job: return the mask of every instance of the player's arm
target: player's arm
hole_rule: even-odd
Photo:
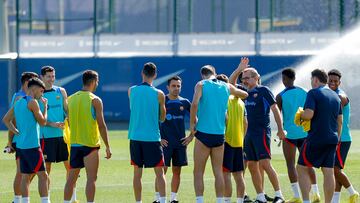
[[[12,107],[5,115],[2,120],[5,125],[8,129],[10,131],[13,133],[12,136],[13,138],[14,134],[19,134],[19,131],[18,130],[13,123],[14,117],[14,107]],[[12,143],[12,138],[11,141]],[[11,143],[10,144],[11,146]]]
[[[340,143],[340,139],[342,131],[343,119],[343,115],[341,114],[339,114],[337,118],[338,129],[337,129],[339,141]]]
[[[279,93],[276,97],[276,102],[278,107],[281,113],[282,109],[282,98],[280,94]]]
[[[347,96],[343,94],[339,94],[339,99],[340,97],[342,107],[346,106],[349,102],[349,100]]]
[[[239,76],[242,72],[242,71],[248,67],[249,59],[246,57],[242,57],[239,65],[238,66],[230,76],[229,78],[229,82],[234,85],[236,85],[237,81],[236,81]]]
[[[8,148],[9,146],[12,150],[12,145],[13,139],[15,134],[12,131],[8,130]],[[21,96],[15,97],[16,95],[15,93],[14,95],[11,102],[11,106],[13,107],[16,101],[17,101],[21,98],[22,98]],[[16,125],[16,121],[15,117],[12,121],[12,123],[15,127]]]
[[[229,88],[231,94],[241,99],[244,99],[248,97],[248,93],[247,92],[237,88],[231,84],[228,84]]]
[[[189,136],[186,137],[182,139],[182,144],[186,146],[187,145],[191,142],[196,132],[195,125],[196,127],[197,119],[197,114],[199,102],[202,95],[202,83],[201,81],[196,84],[194,92],[193,100],[191,104],[190,111],[190,132]]]
[[[247,116],[244,116],[243,122],[244,130],[244,137],[246,135],[248,127],[248,123]]]
[[[41,126],[45,126],[47,122],[47,99],[43,97],[41,97],[40,100],[44,105],[44,112],[41,112],[39,105],[37,101],[38,100],[33,99],[28,103],[28,107],[32,112],[33,113],[36,120]]]
[[[302,114],[301,113],[301,118],[304,120],[311,120],[313,118],[314,112],[312,109],[307,108],[307,110],[306,108]]]
[[[68,103],[67,98],[68,98],[66,90],[64,88],[60,88],[61,93],[63,97],[63,109],[65,113],[65,115],[68,115]]]
[[[159,109],[159,119],[162,123],[163,122],[165,121],[166,113],[165,101],[165,97],[164,93],[160,90],[158,92]]]
[[[104,158],[110,159],[112,154],[111,151],[109,144],[108,133],[106,124],[104,119],[103,112],[103,104],[101,99],[100,98],[96,98],[92,100],[92,104],[95,110],[96,115],[96,119],[98,126],[100,134],[104,143],[106,147],[106,157]]]
[[[275,103],[270,107],[273,113],[274,117],[275,120],[277,125],[278,131],[277,135],[281,140],[284,139],[286,135],[285,134],[283,127],[283,122],[281,114],[279,109],[276,103]]]

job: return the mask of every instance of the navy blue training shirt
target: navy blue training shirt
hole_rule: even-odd
[[[341,103],[340,99],[336,92],[325,86],[321,86],[321,87],[310,90],[307,94],[306,103],[305,101],[304,109],[310,109],[314,111],[313,119],[312,117],[311,122],[311,128],[308,134],[307,139],[312,142],[327,144],[334,144],[338,143],[338,135],[337,131],[338,127],[337,121],[338,115],[342,115]]]
[[[165,121],[161,124],[161,138],[167,140],[170,147],[175,147],[173,148],[181,147],[185,147],[180,143],[182,143],[181,139],[185,137],[185,125],[184,118],[185,120],[185,115],[189,115],[190,111],[191,104],[189,100],[185,98],[179,97],[179,99],[174,100],[170,100],[168,96],[166,96],[165,107],[166,105],[166,117]]]
[[[264,129],[270,128],[270,107],[274,104],[276,103],[274,96],[268,87],[260,85],[249,91],[248,92],[249,96],[246,98],[245,103],[247,113],[248,125],[248,132],[263,132]]]

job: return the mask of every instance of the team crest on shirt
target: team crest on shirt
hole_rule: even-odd
[[[256,93],[252,96],[255,98],[259,95]]]
[[[60,100],[60,96],[58,94],[56,97],[57,100]]]
[[[184,109],[184,107],[182,106],[180,106],[180,110],[183,111]]]

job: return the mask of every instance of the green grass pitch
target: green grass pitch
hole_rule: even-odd
[[[127,139],[127,131],[110,131],[109,134],[113,157],[109,160],[104,159],[104,149],[101,149],[101,158],[96,191],[95,201],[100,203],[105,202],[122,202],[126,203],[135,201],[132,189],[132,174],[133,170],[129,160],[129,142]],[[1,168],[0,179],[0,202],[8,203],[12,201],[13,195],[12,183],[15,172],[15,165],[14,156],[8,154],[0,153],[0,164]],[[360,131],[352,131],[353,141],[346,163],[345,171],[356,189],[360,191]],[[183,168],[181,183],[178,195],[178,199],[182,202],[194,202],[195,196],[193,186],[193,175],[192,177],[193,161],[192,155],[193,149],[193,142],[188,148],[189,166]],[[289,181],[287,175],[285,161],[283,157],[281,147],[277,147],[277,144],[273,142],[271,147],[273,156],[272,163],[278,174],[280,181],[282,191],[286,199],[291,198],[292,193]],[[63,192],[65,181],[65,170],[63,164],[53,164],[50,176],[51,180],[51,201],[54,203],[59,203],[63,202]],[[154,195],[154,174],[152,169],[145,169],[143,177],[143,202],[152,202]],[[205,202],[215,202],[214,181],[209,162],[205,174]],[[77,184],[77,191],[79,202],[86,202],[84,190],[86,179],[86,175],[83,169]],[[31,186],[31,202],[40,202],[39,196],[37,190],[37,178],[35,178]],[[245,176],[246,180],[246,191],[253,199],[255,195],[249,172],[246,172]],[[273,190],[267,178],[266,179],[265,191],[271,196],[273,196]],[[4,146],[6,142],[6,131],[0,131],[0,143]],[[320,170],[316,170],[320,190],[322,191],[322,175]],[[347,202],[348,194],[343,188],[341,196],[341,202]],[[170,188],[171,172],[167,176],[167,192],[170,193]],[[235,191],[233,191],[233,203],[236,196]],[[323,192],[321,192],[323,200]]]

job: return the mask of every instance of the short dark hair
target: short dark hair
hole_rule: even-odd
[[[25,82],[30,80],[32,78],[37,78],[39,77],[37,73],[33,72],[23,72],[21,75],[21,83],[23,86]]]
[[[215,69],[216,68],[211,65],[206,65],[202,67],[200,71],[201,75],[207,76],[211,75],[215,75],[216,74]]]
[[[287,68],[282,71],[282,75],[284,75],[290,79],[295,79],[295,74],[296,76],[295,70],[291,68]]]
[[[97,79],[98,79],[98,73],[96,71],[92,70],[85,70],[83,73],[82,79],[84,87],[85,86],[89,85],[92,81],[93,81]]]
[[[152,62],[148,62],[146,63],[145,63],[142,71],[145,76],[150,78],[154,76],[156,74],[157,70],[157,69],[156,65]]]
[[[36,77],[29,79],[28,86],[27,84],[28,88],[29,88],[33,86],[37,86],[42,88],[45,89],[45,85],[43,81]]]
[[[340,71],[336,69],[333,69],[328,72],[328,76],[333,75],[338,76],[340,79],[342,76],[342,75]]]
[[[311,76],[314,77],[318,78],[321,83],[327,83],[328,77],[325,71],[325,70],[320,69],[316,69],[311,72]]]
[[[47,72],[53,72],[56,70],[51,66],[43,66],[41,69],[41,74],[42,76],[46,75]]]
[[[183,82],[182,81],[182,79],[178,76],[174,76],[172,77],[169,79],[168,79],[167,83],[169,86],[172,80]]]
[[[216,80],[217,79],[226,83],[230,82],[229,81],[228,77],[224,74],[219,74],[216,76]]]

